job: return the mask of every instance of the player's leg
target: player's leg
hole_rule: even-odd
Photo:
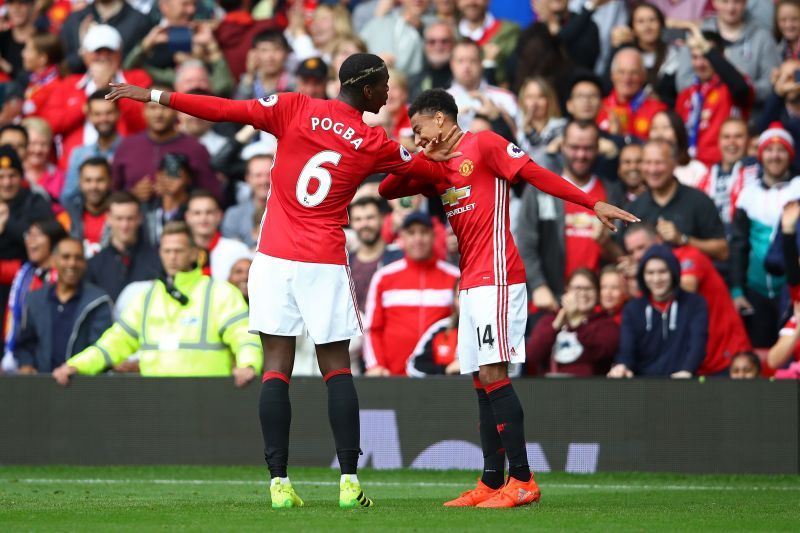
[[[474,302],[475,289],[461,290],[459,297],[459,323],[457,353],[462,373],[472,373],[478,402],[479,426],[480,441],[484,459],[483,472],[475,488],[463,492],[459,497],[444,503],[446,507],[472,507],[490,498],[504,483],[505,452],[497,430],[493,412],[486,392],[478,377],[478,345],[475,334],[475,327],[471,319],[470,307]]]
[[[252,264],[248,284],[250,299],[250,331],[260,333],[264,356],[264,372],[259,402],[259,415],[265,447],[265,459],[270,470],[272,507],[293,507],[304,504],[292,488],[287,476],[289,432],[291,421],[291,407],[289,397],[289,384],[294,364],[295,350],[295,337],[302,332],[303,324],[290,284],[296,268],[294,262],[270,257],[258,252]]]
[[[486,392],[499,436],[509,462],[509,476],[507,484],[491,498],[479,504],[478,507],[502,508],[523,505],[540,500],[540,491],[531,473],[528,462],[524,429],[524,414],[522,405],[508,376],[508,364],[522,362],[525,357],[524,335],[527,301],[524,284],[507,287],[491,287],[497,294],[486,294],[496,302],[495,321],[486,316],[487,324],[478,333],[485,342],[478,373],[480,382]]]
[[[362,330],[355,300],[355,294],[348,268],[341,265],[325,265],[303,264],[297,279],[296,290],[298,305],[310,337],[315,343],[319,367],[328,388],[329,418],[332,429],[341,470],[339,506],[346,508],[372,506],[373,502],[364,495],[357,477],[357,464],[360,451],[360,422],[358,398],[350,369],[349,340],[361,334]]]

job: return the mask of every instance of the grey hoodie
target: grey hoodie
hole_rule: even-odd
[[[778,47],[771,34],[760,27],[757,23],[746,19],[744,30],[741,37],[735,42],[728,45],[725,50],[725,56],[741,73],[745,75],[754,86],[756,94],[756,99],[759,104],[763,103],[772,91],[772,84],[770,78],[772,70],[780,65],[781,60]],[[683,46],[679,52],[679,63],[676,78],[676,82],[678,93],[691,85],[695,76],[691,63],[691,56],[688,46]],[[702,25],[702,29],[718,32],[717,18],[713,17],[706,20]]]

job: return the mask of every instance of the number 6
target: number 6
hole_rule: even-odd
[[[296,188],[296,197],[299,203],[306,207],[314,207],[322,203],[328,194],[332,184],[331,172],[320,166],[325,163],[330,163],[337,167],[342,155],[333,151],[322,151],[311,157],[305,165],[299,176]],[[312,178],[316,178],[319,182],[319,187],[312,195],[308,191],[309,182]]]

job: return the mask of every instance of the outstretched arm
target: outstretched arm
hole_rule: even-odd
[[[631,223],[640,221],[637,217],[608,203],[600,201],[596,202],[585,193],[575,186],[556,174],[536,164],[532,161],[528,161],[517,174],[522,179],[544,192],[553,196],[593,210],[600,221],[612,231],[616,232],[617,230],[612,221],[616,219]]]
[[[416,177],[410,176],[402,176],[395,174],[388,174],[379,185],[379,194],[386,199],[392,199],[421,194],[431,197],[436,195],[436,191],[429,181]]]

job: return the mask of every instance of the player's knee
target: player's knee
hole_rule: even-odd
[[[507,368],[506,363],[495,363],[497,364],[482,365],[479,370],[479,378],[483,386],[499,381],[508,377]]]

